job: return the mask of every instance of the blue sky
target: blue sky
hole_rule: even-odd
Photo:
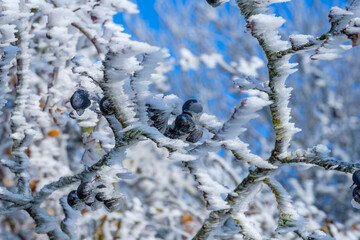
[[[141,0],[137,1],[138,8],[140,12],[141,17],[148,22],[149,26],[153,29],[158,29],[159,27],[159,21],[158,16],[154,7],[156,0]],[[122,24],[122,14],[118,14],[114,16],[114,22],[121,24]]]
[[[150,28],[155,29],[153,30],[159,29],[159,20],[158,16],[154,7],[156,0],[138,0],[136,2],[140,11],[140,14],[143,19],[148,23]],[[348,0],[320,0],[322,5],[323,4],[328,4],[330,9],[331,6],[336,6],[345,7],[346,4]],[[122,14],[118,14],[114,16],[114,21],[117,23],[122,23]],[[288,3],[284,2],[286,3],[282,3],[282,5],[286,5]],[[298,0],[292,0],[295,1],[300,1]],[[204,1],[205,3],[205,0],[201,0]],[[225,6],[220,6],[223,7]]]
[[[156,0],[141,0],[137,2],[138,6],[138,7],[143,18],[144,19],[149,23],[150,27],[154,29],[158,29],[159,27],[159,20],[157,16],[157,14],[154,8],[154,4]]]

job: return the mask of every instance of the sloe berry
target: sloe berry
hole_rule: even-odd
[[[203,110],[203,108],[201,104],[195,99],[189,99],[191,100],[187,100],[183,105],[182,109],[183,113],[201,113]]]
[[[85,199],[91,194],[92,190],[92,184],[89,182],[84,182],[80,184],[77,189],[77,195],[80,200],[84,200]]]
[[[113,212],[113,211],[121,209],[124,204],[124,200],[123,197],[114,197],[116,198],[109,199],[104,201],[104,204],[108,211]]]
[[[188,137],[187,136],[186,141],[193,143],[197,142],[198,141],[202,138],[203,134],[203,130],[202,128],[198,128],[196,129],[190,133]]]
[[[75,190],[74,190],[70,192],[67,197],[67,202],[69,206],[75,210],[80,210],[84,207],[84,203],[79,199],[77,195],[77,191]]]
[[[191,132],[195,129],[195,124],[192,118],[189,114],[183,113],[184,114],[180,114],[175,120],[174,129],[181,134],[187,134]]]
[[[106,200],[106,194],[104,192],[100,192],[96,194],[95,197],[96,200],[102,202]]]
[[[358,170],[354,172],[352,178],[353,182],[358,186],[360,186],[360,170]]]
[[[360,186],[358,186],[354,188],[353,191],[352,196],[353,194],[353,199],[358,203],[360,203]]]
[[[103,97],[100,101],[99,105],[100,107],[101,112],[105,115],[110,115],[114,114],[114,110],[113,110],[109,101],[106,97]]]
[[[206,0],[208,4],[212,6],[212,7],[216,7],[220,5],[221,3],[221,1],[219,0]]]
[[[82,115],[83,114],[85,109],[89,107],[91,104],[91,102],[89,98],[89,94],[85,91],[80,89],[76,91],[75,91],[70,100],[71,105],[78,115]]]

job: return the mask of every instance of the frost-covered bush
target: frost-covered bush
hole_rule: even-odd
[[[285,20],[270,13],[267,6],[287,0],[236,0],[237,7],[245,18],[248,35],[240,37],[246,41],[254,37],[265,54],[267,62],[268,78],[260,78],[263,61],[253,52],[249,52],[249,62],[241,58],[236,62],[228,62],[227,58],[218,53],[204,53],[198,57],[185,47],[180,48],[182,69],[198,71],[201,64],[211,69],[221,68],[223,72],[230,75],[235,88],[246,94],[246,98],[235,98],[232,114],[223,121],[225,114],[218,111],[219,116],[212,115],[206,100],[214,93],[219,101],[224,91],[215,91],[219,83],[199,90],[199,101],[178,98],[168,86],[176,86],[165,75],[172,69],[168,51],[144,42],[132,40],[122,26],[113,23],[113,15],[119,12],[130,14],[138,13],[137,5],[127,0],[81,1],[1,0],[1,46],[0,80],[1,126],[0,144],[1,154],[1,236],[5,239],[29,239],[47,236],[51,239],[266,239],[331,239],[325,232],[338,239],[356,239],[360,236],[355,220],[347,219],[342,223],[325,218],[329,214],[318,205],[317,198],[328,191],[335,195],[339,188],[323,186],[321,174],[329,169],[352,174],[360,165],[332,157],[327,147],[321,144],[302,150],[289,150],[290,144],[302,147],[306,146],[293,140],[293,135],[300,131],[291,120],[289,100],[293,88],[286,87],[285,82],[297,64],[288,62],[293,55],[312,50],[311,59],[327,60],[344,56],[346,50],[358,45],[360,2],[355,0],[345,10],[334,6],[329,13],[331,29],[319,37],[297,34],[290,35],[289,41],[282,40],[279,31]],[[248,122],[259,117],[263,110],[267,112],[274,136],[274,143],[269,144],[271,137],[259,136],[258,141],[247,142],[248,136],[244,138]],[[322,167],[313,173],[319,182],[289,176],[289,165]],[[341,194],[348,194],[351,198],[350,181],[343,181]],[[209,7],[209,13],[202,21],[213,21],[217,15]],[[214,8],[227,1],[208,1]],[[204,9],[210,6],[204,1],[196,5]],[[262,154],[250,150],[255,148],[259,143]],[[317,69],[307,72],[319,78]],[[357,193],[352,203],[357,207]],[[241,38],[234,34],[234,41]],[[333,101],[331,106],[338,109]]]

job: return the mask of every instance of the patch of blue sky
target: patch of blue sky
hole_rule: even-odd
[[[142,17],[144,21],[146,21],[151,29],[155,30],[159,29],[160,24],[159,19],[159,17],[155,9],[154,5],[156,1],[157,0],[145,0],[141,1],[137,1],[138,8],[140,12],[140,16]],[[115,14],[113,18],[114,22],[118,24],[124,25],[125,23],[123,18],[124,14],[128,13],[124,13],[120,12],[122,13]],[[126,28],[125,31],[126,33]]]

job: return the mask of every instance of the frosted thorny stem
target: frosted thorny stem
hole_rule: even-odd
[[[84,34],[84,36],[86,36],[94,46],[97,52],[98,57],[101,61],[102,58],[101,55],[101,51],[99,46],[98,45],[96,41],[96,38],[91,36],[85,29],[78,24],[76,23],[71,23],[71,25],[78,29],[80,32]]]
[[[27,76],[29,69],[29,59],[27,51],[28,51],[29,38],[27,22],[25,18],[19,20],[17,34],[16,32],[17,41],[17,45],[20,49],[17,58],[17,70],[16,74],[17,78],[16,96],[15,107],[11,117],[12,123],[11,127],[13,139],[14,139],[13,144],[12,152],[14,164],[12,168],[9,169],[15,173],[17,180],[17,192],[27,197],[31,196],[29,185],[30,176],[27,169],[29,162],[28,156],[23,152],[29,145],[34,133],[27,125],[24,114],[25,104],[27,100],[28,88],[28,76]]]
[[[330,152],[326,147],[322,145],[318,145],[305,151],[298,150],[289,154],[287,157],[282,160],[285,163],[302,163],[314,165],[321,167],[327,170],[334,170],[343,172],[348,173],[352,173],[359,169],[360,169],[360,163],[355,163],[345,162],[341,161],[329,156],[328,153]]]
[[[97,52],[98,57],[101,61],[102,58],[101,51],[100,47],[96,41],[96,38],[91,36],[92,35],[88,32],[81,26],[77,23],[74,22],[70,24],[79,30],[94,46]],[[53,7],[58,7],[55,1],[51,0],[51,3],[55,6]]]
[[[285,233],[291,231],[299,231],[300,234],[303,229],[303,227],[306,222],[304,218],[298,214],[294,207],[292,206],[292,202],[291,197],[282,185],[272,177],[271,177],[264,180],[264,181],[269,187],[275,196],[276,200],[278,204],[279,214],[278,226],[276,231],[280,233]]]
[[[70,239],[76,239],[76,221],[79,214],[78,212],[74,210],[68,205],[66,197],[62,197],[60,200],[60,203],[64,211],[65,217],[61,223],[61,228],[64,233],[68,235]]]
[[[34,195],[34,201],[37,202],[41,202],[43,201],[55,191],[59,189],[63,188],[71,184],[79,181],[84,178],[89,174],[93,173],[97,171],[103,166],[107,164],[109,159],[110,159],[111,154],[123,147],[122,145],[118,145],[120,146],[115,146],[110,152],[106,154],[97,162],[91,166],[82,171],[82,172],[70,177],[61,177],[59,180],[46,185],[38,192]]]
[[[209,218],[206,219],[203,225],[196,235],[192,240],[198,240],[207,239],[213,234],[215,229],[222,226],[227,219],[230,215],[232,210],[231,210],[238,201],[242,198],[244,193],[248,193],[252,191],[260,181],[275,170],[267,170],[257,169],[251,172],[235,189],[232,194],[231,192],[226,199],[226,201],[230,207],[230,209],[228,209],[213,211],[209,214]]]
[[[32,204],[29,208],[25,209],[34,220],[36,225],[35,231],[38,233],[47,234],[50,240],[51,239],[57,240],[59,239],[66,240],[70,238],[56,226],[56,222],[57,220],[54,216],[50,215],[47,211],[39,206],[41,204]]]
[[[53,87],[55,83],[57,78],[58,78],[59,68],[60,67],[54,67],[54,71],[53,69],[51,84],[50,82],[48,89],[48,94],[50,95],[48,95],[43,108],[43,111],[46,111],[47,110],[50,99],[51,99],[50,92],[49,90]]]

